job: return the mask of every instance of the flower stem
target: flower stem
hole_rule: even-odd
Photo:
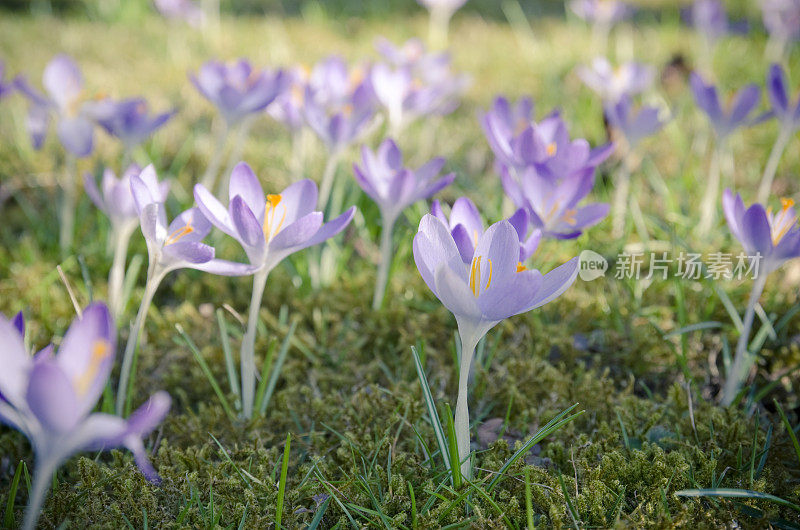
[[[125,266],[129,241],[135,227],[135,224],[132,228],[124,227],[116,227],[112,229],[112,237],[114,241],[114,253],[112,265],[109,273],[108,290],[109,305],[117,323],[123,311],[122,302],[123,286],[125,274]]]
[[[717,205],[717,197],[719,192],[721,172],[722,145],[717,145],[713,150],[710,162],[707,185],[701,206],[701,218],[698,227],[698,232],[701,238],[704,238],[709,232],[716,217]]]
[[[447,48],[448,42],[449,23],[453,13],[449,8],[433,7],[430,12],[429,27],[429,44],[434,50]]]
[[[470,426],[468,404],[468,384],[471,364],[475,353],[476,341],[466,338],[460,334],[462,347],[459,373],[458,390],[454,419],[454,426],[455,430],[462,476],[468,480],[471,480],[470,449]]]
[[[341,154],[340,151],[333,151],[330,154],[323,172],[320,188],[318,202],[318,206],[319,210],[324,212],[330,197],[335,176]]]
[[[254,355],[255,342],[259,313],[269,271],[266,268],[257,272],[254,276],[246,332],[243,338],[240,355],[241,369],[243,416],[248,419],[252,418],[255,394],[256,371]]]
[[[384,221],[381,235],[380,252],[380,256],[373,300],[372,309],[377,312],[381,307],[385,292],[389,276],[393,253],[392,236],[395,220],[384,217]]]
[[[77,198],[75,177],[76,179],[76,159],[71,155],[67,154],[65,161],[65,172],[63,176],[62,189],[63,194],[62,197],[60,227],[60,238],[59,238],[62,255],[67,255],[70,251],[73,243],[74,229],[75,213]]]
[[[213,191],[222,160],[230,128],[226,121],[218,130],[216,137],[214,151],[206,169],[199,182],[210,191]]]
[[[56,470],[55,462],[46,461],[38,462],[34,475],[31,492],[26,510],[23,524],[21,528],[24,530],[33,530],[36,526],[40,513],[54,473]]]
[[[254,116],[248,116],[237,126],[233,145],[228,157],[225,169],[217,191],[217,197],[227,196],[227,192],[229,185],[230,175],[234,167],[241,159],[244,146],[254,121]]]
[[[165,272],[161,271],[155,271],[152,265],[148,272],[145,288],[138,311],[129,335],[123,357],[119,383],[117,390],[115,413],[120,416],[124,413],[130,380],[132,367],[134,360],[135,353],[140,338],[143,325],[147,312],[152,302],[153,297],[160,283],[164,276]]]
[[[631,170],[628,161],[628,156],[625,156],[622,161],[620,169],[616,179],[613,206],[612,237],[617,238],[621,237],[624,231],[626,215],[626,208],[625,208],[630,191]]]
[[[775,176],[780,160],[787,145],[792,136],[793,128],[789,125],[784,125],[781,129],[779,134],[774,144],[764,171],[759,188],[756,202],[765,203],[769,196],[773,180]]]
[[[762,272],[755,278],[746,310],[741,333],[737,343],[733,367],[728,373],[723,392],[721,404],[726,407],[732,404],[745,380],[755,359],[755,355],[751,355],[747,347],[755,313],[755,308],[763,292],[767,277],[766,273]]]

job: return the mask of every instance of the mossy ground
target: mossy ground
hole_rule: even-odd
[[[324,509],[319,527],[412,527],[411,503],[415,502],[418,528],[458,525],[485,528],[526,525],[524,474],[529,473],[536,524],[559,527],[766,527],[771,520],[798,523],[797,512],[766,502],[676,498],[682,488],[741,488],[766,492],[796,503],[800,497],[800,466],[772,400],[780,402],[794,425],[798,424],[797,376],[788,372],[800,363],[797,316],[791,316],[763,350],[753,388],[766,389],[751,406],[724,410],[715,404],[724,352],[737,336],[716,289],[723,290],[740,309],[746,300],[750,282],[616,280],[578,281],[561,299],[529,314],[509,319],[490,332],[470,390],[478,479],[500,468],[521,441],[574,402],[585,413],[543,441],[485,497],[473,492],[468,513],[447,485],[439,458],[428,459],[423,446],[436,447],[409,348],[421,344],[432,392],[440,403],[453,402],[457,383],[453,319],[422,283],[411,259],[411,240],[424,206],[411,209],[395,231],[396,254],[385,310],[369,310],[379,229],[377,211],[356,189],[344,163],[338,176],[362,211],[337,246],[343,249],[334,283],[315,292],[308,285],[305,254],[297,255],[271,275],[261,315],[266,331],[256,342],[261,358],[273,336],[283,340],[289,320],[298,321],[296,336],[265,418],[231,422],[174,325],[180,324],[196,343],[223,388],[227,389],[221,342],[213,310],[225,304],[245,315],[251,282],[183,271],[169,275],[150,310],[136,379],[135,404],[158,388],[174,396],[173,412],[148,442],[164,484],[148,485],[127,453],[84,454],[71,459],[59,472],[40,522],[47,527],[270,527],[275,515],[278,476],[286,434],[293,433],[283,522],[289,529],[307,525]],[[136,156],[154,161],[161,175],[175,179],[170,212],[189,204],[191,186],[211,156],[211,108],[190,85],[185,74],[210,57],[248,57],[258,64],[310,63],[333,51],[353,60],[374,57],[373,40],[381,34],[397,41],[425,33],[425,20],[323,19],[312,10],[302,19],[224,19],[219,36],[209,38],[149,16],[131,23],[6,16],[0,18],[0,53],[10,72],[25,72],[34,82],[53,53],[66,50],[80,61],[90,91],[122,96],[144,94],[157,109],[177,104],[181,113]],[[606,139],[600,105],[571,71],[597,53],[584,26],[555,19],[536,20],[531,44],[501,23],[467,15],[456,18],[451,35],[456,66],[474,78],[461,109],[449,117],[417,124],[400,142],[413,165],[442,154],[459,177],[443,198],[469,195],[491,221],[499,219],[503,195],[475,115],[498,93],[534,96],[539,117],[559,106],[575,134],[588,137],[594,146]],[[77,254],[62,260],[58,251],[55,201],[61,154],[54,140],[36,154],[24,134],[24,104],[18,96],[0,106],[0,176],[13,195],[3,206],[0,227],[0,310],[7,314],[25,309],[33,345],[61,336],[75,313],[54,268],[60,262],[81,303],[105,297],[107,222],[83,196],[77,214]],[[624,241],[671,251],[740,251],[722,224],[710,241],[696,241],[693,231],[707,163],[708,133],[679,73],[663,76],[653,97],[668,102],[676,117],[658,137],[648,143],[633,185],[644,215],[647,238],[630,224]],[[698,41],[673,18],[660,25],[649,19],[614,35],[611,55],[635,57],[662,67],[678,54],[693,65]],[[265,118],[257,121],[243,154],[269,190],[289,183],[289,140],[278,125]],[[763,36],[728,38],[714,55],[717,78],[727,88],[764,78]],[[772,123],[738,133],[731,143],[736,163],[730,179],[751,197],[777,129]],[[544,243],[535,260],[545,271],[588,247],[612,259],[622,248],[605,221],[574,241]],[[34,466],[30,446],[20,434],[3,427],[0,431],[0,499],[5,500],[18,463]],[[774,320],[796,308],[798,268],[790,266],[771,277],[762,304]],[[783,161],[774,187],[796,197],[800,159],[795,138]],[[111,140],[100,138],[98,154],[79,165],[80,171],[119,165],[119,153]],[[602,169],[594,196],[609,198],[615,162]],[[311,146],[305,174],[318,175],[324,162],[320,148]],[[681,335],[664,336],[687,325],[712,321],[720,326]],[[28,494],[23,484],[15,500],[14,516],[19,522]],[[237,246],[219,237],[219,254],[238,258]],[[242,326],[226,311],[236,347]],[[143,286],[140,279],[127,313],[132,316]],[[133,241],[131,255],[147,252],[138,235]],[[796,52],[791,58],[793,79],[800,75]]]

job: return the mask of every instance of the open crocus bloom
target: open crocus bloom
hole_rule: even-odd
[[[643,92],[651,86],[655,75],[655,67],[637,62],[628,62],[614,68],[606,57],[597,57],[592,62],[590,67],[580,66],[575,70],[579,78],[591,89],[601,96],[604,101],[615,101],[625,95],[632,96]]]
[[[578,259],[574,258],[543,276],[538,270],[529,270],[518,262],[520,243],[516,231],[508,221],[503,220],[489,227],[480,237],[469,263],[465,263],[458,247],[447,225],[432,215],[426,214],[421,221],[413,245],[414,258],[420,273],[428,287],[456,317],[462,340],[473,348],[486,332],[505,318],[528,311],[545,304],[561,295],[573,282],[577,274]]]
[[[230,180],[229,195],[230,201],[227,209],[201,184],[195,185],[194,194],[199,210],[215,226],[238,241],[246,252],[254,270],[270,271],[286,257],[295,252],[320,243],[339,233],[349,224],[355,212],[354,206],[330,222],[323,224],[323,213],[313,210],[317,201],[317,187],[313,181],[306,179],[293,183],[278,194],[265,194],[258,179],[248,164],[241,162],[233,169]]]
[[[782,209],[775,213],[756,203],[746,209],[739,193],[735,195],[727,188],[723,195],[723,207],[729,228],[735,237],[740,241],[746,252],[752,256],[760,255],[759,273],[768,274],[782,266],[787,260],[800,256],[800,229],[793,199],[782,199]]]
[[[104,213],[109,217],[113,226],[118,227],[138,223],[139,216],[131,187],[132,177],[139,176],[154,201],[163,203],[166,199],[170,185],[169,181],[158,182],[155,171],[142,172],[141,168],[136,164],[131,164],[119,179],[109,167],[104,170],[99,189],[93,176],[89,173],[84,174],[84,187],[91,201]]]
[[[338,95],[328,94],[329,90],[314,90],[311,85],[306,86],[303,101],[303,114],[308,125],[332,153],[339,152],[346,148],[359,138],[374,115],[374,106],[372,100],[371,91],[365,83],[361,82],[342,100],[338,102]]]
[[[431,208],[431,214],[447,226],[457,246],[462,259],[466,263],[470,263],[472,259],[479,240],[483,235],[485,230],[479,211],[473,202],[468,197],[460,197],[452,204],[449,217],[445,214],[438,200],[433,201]],[[541,240],[541,230],[533,229],[527,238],[529,227],[529,217],[527,212],[524,208],[520,208],[507,220],[516,231],[520,244],[519,260],[520,265],[534,254]]]
[[[375,154],[365,146],[362,147],[362,168],[355,164],[353,167],[356,180],[359,185],[378,205],[386,222],[393,222],[405,208],[418,201],[430,197],[453,182],[456,174],[452,173],[436,178],[446,162],[440,157],[432,160],[416,170],[409,170],[404,167],[402,154],[393,140],[389,139],[383,141]]]
[[[159,201],[154,189],[146,183],[157,179],[153,166],[149,165],[142,171],[143,175],[131,177],[131,186],[141,225],[141,229],[146,241],[153,277],[160,278],[169,272],[181,268],[192,268],[210,273],[231,276],[249,275],[253,273],[254,268],[246,264],[232,262],[215,258],[215,249],[201,242],[211,230],[211,225],[199,208],[192,208],[183,212],[168,224],[164,203]]]
[[[800,97],[794,102],[790,101],[790,89],[788,80],[785,72],[781,66],[777,64],[772,64],[767,74],[766,87],[768,97],[772,107],[771,111],[783,125],[785,127],[792,131],[797,130],[800,126]]]
[[[45,68],[43,75],[43,83],[47,96],[32,88],[24,78],[18,78],[15,82],[15,86],[30,102],[27,124],[34,148],[38,149],[42,146],[47,133],[52,114],[56,115],[58,136],[65,149],[77,157],[89,156],[93,148],[93,126],[85,100],[83,77],[77,65],[69,56],[61,54],[53,58]]]
[[[131,98],[117,101],[107,99],[94,103],[92,112],[97,123],[107,132],[121,141],[128,150],[132,149],[144,142],[150,135],[165,124],[177,112],[174,110],[151,116],[147,101],[142,98]]]
[[[24,433],[30,440],[36,452],[37,475],[44,473],[45,483],[61,463],[75,453],[124,446],[133,452],[139,467],[149,480],[157,482],[158,476],[146,456],[142,439],[162,421],[170,406],[169,394],[158,392],[127,420],[108,414],[91,412],[105,387],[112,369],[115,353],[115,328],[105,304],[95,303],[86,308],[81,317],[72,323],[56,354],[52,345],[32,356],[26,351],[23,340],[23,323],[19,315],[12,323],[0,315],[0,334],[3,346],[1,352],[3,369],[0,373],[0,420]]]
[[[516,180],[508,171],[504,172],[501,178],[505,193],[517,207],[526,209],[529,215],[531,225],[536,229],[541,230],[544,236],[560,239],[568,239],[578,237],[584,229],[596,224],[606,216],[609,210],[609,205],[604,203],[592,203],[579,208],[578,203],[585,198],[594,186],[594,168],[576,172],[555,180],[541,175],[533,168],[528,168]]]
[[[641,140],[658,132],[666,124],[667,119],[662,117],[661,109],[654,106],[644,105],[634,111],[632,105],[630,97],[626,95],[621,97],[616,103],[610,103],[605,106],[606,115],[610,124],[618,130],[624,137],[629,147],[634,148]]]
[[[281,93],[288,80],[282,71],[255,70],[248,61],[241,59],[237,62],[228,64],[215,61],[209,61],[202,65],[197,74],[190,74],[190,79],[200,93],[219,109],[229,126],[233,126],[250,114],[262,111]]]
[[[722,108],[717,88],[713,85],[704,81],[695,71],[690,76],[690,83],[697,106],[706,114],[718,138],[723,139],[740,127],[752,125],[760,120],[749,119],[749,115],[759,103],[760,89],[754,84],[749,84],[736,93],[727,109]]]

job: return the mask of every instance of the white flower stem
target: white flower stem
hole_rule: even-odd
[[[461,464],[461,473],[467,480],[471,479],[470,446],[470,425],[468,405],[468,384],[471,365],[477,342],[460,334],[462,345],[456,406],[454,416],[454,424],[459,460]]]
[[[218,130],[215,142],[214,151],[206,169],[199,182],[210,191],[213,191],[222,160],[230,128],[226,121]]]
[[[751,355],[747,348],[755,313],[755,308],[763,292],[767,277],[766,273],[762,272],[755,278],[746,310],[741,333],[737,343],[733,366],[728,373],[723,391],[721,404],[726,407],[732,404],[745,381],[755,359],[755,354]]]
[[[147,312],[152,302],[153,297],[166,272],[158,269],[151,265],[148,272],[145,288],[138,311],[129,335],[124,352],[119,382],[117,390],[115,412],[119,417],[125,412],[126,402],[132,367],[136,350],[141,334],[142,329]]]
[[[252,418],[255,396],[256,371],[254,351],[258,318],[269,271],[266,268],[255,273],[253,280],[253,286],[248,316],[247,329],[242,341],[240,355],[242,390],[242,404],[244,417],[248,419]]]
[[[340,151],[334,151],[330,153],[324,169],[321,181],[318,200],[318,209],[324,212],[330,197],[341,153]]]
[[[73,155],[67,154],[65,160],[65,170],[62,183],[62,197],[60,227],[60,247],[63,255],[67,255],[71,250],[73,240],[74,232],[75,212],[77,199],[76,181],[76,160]]]
[[[783,125],[777,138],[774,144],[764,171],[759,188],[757,198],[757,202],[764,204],[768,200],[773,180],[777,171],[780,160],[787,145],[792,136],[793,128],[791,125]]]
[[[41,462],[37,461],[31,491],[22,526],[22,530],[32,530],[36,527],[42,507],[52,480],[53,474],[56,470],[56,463],[49,460]]]
[[[449,22],[452,16],[452,11],[446,8],[437,7],[433,7],[430,12],[429,27],[429,44],[434,50],[447,48],[448,43]]]
[[[706,190],[700,207],[701,211],[701,218],[698,227],[698,233],[701,238],[705,238],[709,232],[716,217],[717,205],[717,199],[719,192],[721,173],[721,162],[723,147],[721,144],[717,144],[712,153],[710,163]]]
[[[380,260],[378,268],[372,307],[373,311],[378,311],[381,307],[388,281],[393,254],[392,237],[395,218],[389,218],[384,216],[384,219],[381,236],[380,251]]]
[[[615,239],[622,236],[625,225],[627,200],[630,192],[630,185],[631,173],[629,161],[629,157],[625,156],[621,163],[620,169],[616,177],[613,204],[612,235]]]
[[[114,227],[112,230],[112,238],[114,242],[114,252],[112,264],[109,274],[108,285],[108,293],[109,305],[117,323],[121,316],[123,308],[122,303],[123,288],[125,273],[125,267],[129,242],[133,229],[124,226],[122,227]]]

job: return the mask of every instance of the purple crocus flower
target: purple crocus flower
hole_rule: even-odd
[[[658,107],[646,105],[641,106],[638,110],[634,111],[630,97],[624,95],[614,104],[606,104],[605,111],[609,123],[623,135],[629,149],[635,148],[641,140],[660,131],[667,122],[666,118],[662,118],[662,112]]]
[[[431,207],[431,214],[445,224],[450,231],[464,263],[469,263],[472,259],[478,242],[485,232],[484,225],[476,205],[468,197],[460,197],[451,206],[449,218],[445,213],[439,201],[433,201]],[[517,233],[520,244],[519,261],[521,265],[534,254],[541,240],[541,231],[537,229],[531,230],[529,236],[529,216],[525,208],[519,208],[512,216],[507,219]]]
[[[93,105],[93,117],[104,130],[121,141],[128,151],[132,150],[143,142],[154,132],[161,127],[174,116],[176,110],[169,111],[154,115],[150,115],[148,103],[145,99],[136,97],[117,101],[109,99],[98,102]]]
[[[769,33],[771,38],[783,45],[796,40],[800,39],[800,0],[762,0],[760,1],[764,25]]]
[[[627,62],[615,68],[611,64],[605,57],[597,57],[592,61],[591,66],[579,66],[576,70],[578,77],[591,89],[599,95],[605,101],[616,101],[623,96],[632,96],[644,92],[652,85],[655,74],[655,68],[650,65],[636,62]]]
[[[242,342],[241,361],[242,393],[242,410],[246,418],[252,417],[255,397],[255,372],[254,347],[257,319],[269,272],[291,254],[323,242],[344,230],[355,214],[354,206],[330,222],[323,224],[323,212],[313,210],[317,202],[317,187],[313,181],[306,179],[293,183],[279,194],[265,194],[257,177],[246,163],[240,162],[233,170],[229,182],[229,206],[225,208],[203,184],[195,185],[194,194],[200,211],[218,228],[238,241],[244,249],[250,261],[254,276],[254,281],[246,334]]]
[[[609,27],[631,16],[633,12],[633,8],[624,2],[617,0],[571,0],[569,4],[570,9],[580,18],[593,24]]]
[[[508,221],[501,221],[489,227],[480,237],[469,263],[465,263],[448,226],[434,215],[426,214],[421,221],[413,245],[414,260],[425,283],[456,319],[462,344],[455,421],[455,427],[459,460],[462,464],[462,474],[470,478],[470,443],[467,386],[475,348],[482,337],[492,328],[506,318],[529,311],[558,297],[571,285],[577,274],[578,259],[574,258],[545,275],[536,270],[528,270],[518,262],[520,242],[516,231]]]
[[[735,94],[730,105],[726,110],[722,108],[717,88],[713,85],[705,82],[699,74],[693,71],[690,77],[690,84],[697,105],[707,116],[719,140],[723,140],[738,128],[751,125],[760,120],[750,118],[750,114],[758,104],[760,96],[760,90],[756,84],[748,84]]]
[[[582,206],[577,206],[592,190],[594,183],[594,167],[570,173],[563,177],[555,180],[541,174],[533,168],[527,168],[516,179],[507,170],[502,173],[501,180],[505,193],[518,208],[524,208],[528,213],[532,227],[541,231],[543,236],[558,239],[569,239],[579,237],[583,230],[600,222],[608,213],[610,205],[603,203],[593,203]]]
[[[766,82],[766,89],[769,100],[771,104],[771,113],[781,122],[782,126],[788,128],[792,131],[796,131],[800,126],[800,95],[795,102],[790,102],[790,86],[785,72],[779,64],[772,64],[768,70]]]
[[[304,116],[308,125],[323,142],[331,153],[340,153],[356,141],[365,130],[374,115],[374,108],[369,88],[364,82],[358,84],[343,100],[338,101],[338,95],[333,96],[326,90],[314,90],[310,84],[306,88],[304,96]]]
[[[288,79],[282,70],[255,70],[247,60],[241,59],[233,63],[224,63],[216,61],[209,61],[202,65],[197,74],[190,74],[190,79],[201,94],[218,108],[229,126],[233,126],[249,115],[263,110],[281,93]]]
[[[384,59],[394,66],[414,66],[427,55],[426,47],[420,39],[416,38],[412,38],[398,46],[388,39],[384,37],[379,37],[375,42],[375,48],[382,57]]]
[[[266,110],[271,117],[281,123],[293,134],[298,133],[305,124],[303,114],[303,102],[306,82],[308,75],[306,71],[299,67],[286,71],[287,81],[282,92]]]
[[[710,42],[715,42],[730,32],[732,28],[727,15],[724,4],[719,0],[695,0],[695,2],[683,12],[684,19]]]
[[[0,315],[0,339],[4,345],[1,353],[3,369],[0,373],[0,421],[21,431],[30,441],[36,454],[36,471],[24,527],[33,529],[53,474],[64,461],[74,454],[83,451],[94,451],[124,446],[133,452],[138,466],[149,480],[157,483],[159,479],[146,454],[142,439],[162,421],[170,406],[170,396],[164,392],[158,392],[127,420],[108,414],[92,412],[105,387],[113,366],[116,345],[115,330],[112,317],[104,304],[94,303],[86,308],[81,317],[72,323],[56,354],[52,345],[31,356],[24,346],[23,335],[24,323],[19,316],[12,323]]]
[[[43,75],[43,85],[48,95],[41,93],[35,89],[23,78],[17,78],[14,85],[30,102],[27,124],[34,148],[39,149],[43,145],[52,115],[56,116],[58,137],[66,150],[78,157],[86,157],[92,152],[94,128],[84,97],[84,80],[79,68],[69,56],[61,54],[54,57],[45,68]]]
[[[440,157],[432,160],[416,170],[410,170],[404,167],[402,153],[392,139],[385,139],[374,154],[367,146],[362,146],[362,167],[353,164],[354,174],[357,182],[367,195],[374,200],[379,207],[385,223],[391,225],[405,208],[420,200],[430,197],[453,182],[455,174],[451,173],[437,178],[446,161]]]
[[[165,18],[169,20],[181,20],[194,27],[199,27],[204,22],[204,14],[200,6],[192,0],[154,0],[154,4],[158,12]]]
[[[782,199],[782,209],[776,213],[756,203],[746,209],[740,196],[726,189],[723,195],[723,208],[729,228],[733,234],[741,243],[750,256],[760,255],[759,274],[768,274],[779,268],[788,260],[800,256],[800,228],[797,222],[797,216],[792,199]]]

